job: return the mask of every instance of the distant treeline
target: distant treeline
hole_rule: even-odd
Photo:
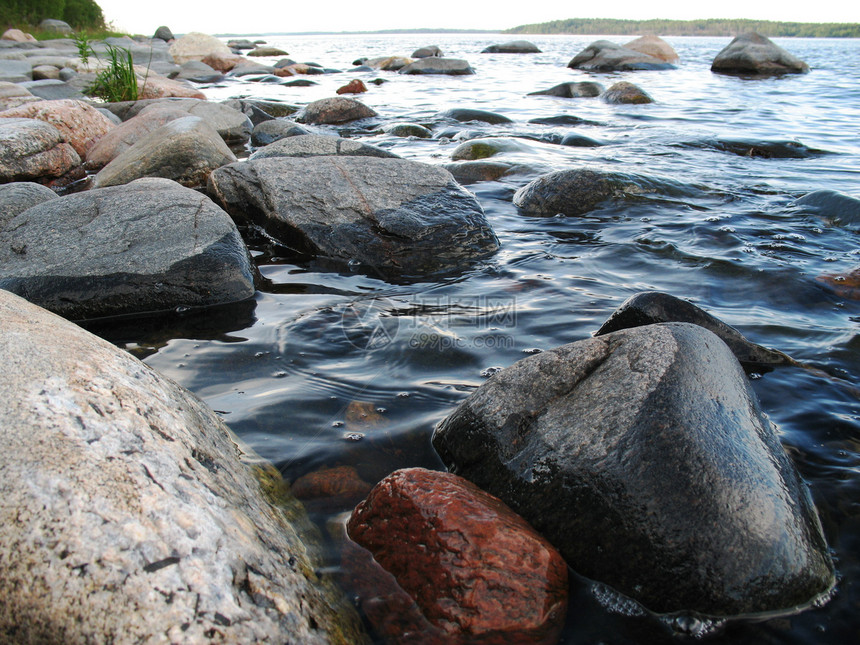
[[[807,23],[764,21],[740,19],[714,19],[682,21],[678,20],[656,19],[642,21],[611,19],[567,19],[540,23],[523,25],[508,29],[505,33],[519,34],[634,35],[650,34],[676,36],[734,36],[751,31],[770,37],[838,37],[855,38],[860,37],[860,23]]]
[[[106,26],[102,10],[94,0],[1,0],[0,5],[0,28],[4,29],[10,26],[23,26],[28,25],[37,26],[43,19],[56,19],[64,21],[76,29],[102,29]]]

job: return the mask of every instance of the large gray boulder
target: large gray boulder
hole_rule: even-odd
[[[532,356],[494,375],[436,428],[432,443],[450,470],[502,499],[551,541],[577,573],[612,586],[657,613],[684,612],[720,617],[771,611],[791,611],[829,591],[834,582],[833,568],[811,498],[762,411],[740,365],[724,343],[706,328],[684,323],[669,323],[628,329],[574,343]]]
[[[771,40],[754,32],[750,32],[736,37],[722,50],[716,56],[711,67],[712,72],[737,75],[770,76],[791,73],[804,73],[809,71],[808,65],[771,41]]]
[[[202,642],[347,644],[367,642],[354,609],[319,570],[319,544],[302,507],[291,497],[277,472],[239,443],[218,416],[187,391],[123,351],[76,326],[5,291],[0,291],[0,426],[4,446],[0,466],[0,641],[14,643]]]
[[[427,57],[415,61],[405,66],[398,70],[398,74],[415,75],[471,75],[475,73],[473,69],[466,60],[440,57]]]
[[[387,273],[422,274],[456,268],[493,252],[498,248],[498,241],[474,196],[457,184],[449,172],[441,168],[413,161],[349,156],[324,156],[307,158],[265,158],[229,165],[215,171],[210,178],[209,191],[238,221],[254,221],[283,244],[300,251],[318,254],[343,262],[357,262],[370,269]]]
[[[736,329],[691,303],[666,293],[654,291],[648,291],[635,294],[623,302],[602,325],[594,336],[599,336],[623,329],[666,322],[685,322],[698,325],[711,331],[723,340],[744,368],[750,370],[767,370],[777,366],[798,364],[785,354],[776,350],[769,349],[751,342]]]
[[[156,104],[157,108],[151,109],[120,123],[119,125],[100,138],[87,153],[86,164],[89,169],[96,170],[101,169],[144,137],[171,121],[188,117],[189,113],[184,110]]]
[[[96,188],[124,184],[143,177],[161,177],[173,180],[187,187],[201,187],[206,184],[209,174],[217,168],[236,161],[236,157],[214,129],[203,120],[194,116],[187,116],[168,122],[142,137],[130,147],[122,152],[96,174],[93,184]]]
[[[10,60],[0,59],[0,81],[13,83],[17,83],[32,80],[32,64],[28,61]]]
[[[293,122],[282,119],[271,118],[257,124],[252,131],[251,140],[252,145],[257,146],[267,146],[275,142],[285,138],[309,134],[312,134],[310,130]]]
[[[512,202],[524,213],[532,216],[581,215],[593,210],[605,201],[635,199],[647,194],[691,197],[701,193],[697,188],[672,180],[628,173],[622,173],[577,168],[550,173],[539,177],[517,191]]]
[[[283,138],[258,150],[248,158],[252,160],[274,157],[305,157],[328,156],[367,156],[383,158],[399,158],[398,155],[374,146],[335,136],[311,134],[299,134],[294,136]]]
[[[82,164],[78,154],[53,125],[37,119],[15,118],[0,118],[0,183],[44,179],[59,178]]]
[[[314,101],[304,107],[296,116],[296,120],[301,123],[312,124],[340,124],[348,122],[378,116],[375,111],[359,101],[346,97],[339,96]]]
[[[83,319],[234,302],[254,296],[254,272],[245,246],[231,218],[206,197],[167,179],[142,179],[128,185],[80,192],[37,205],[12,218],[0,232],[0,289],[6,289],[69,319]]]
[[[600,40],[592,43],[570,61],[566,67],[599,72],[675,69],[675,65],[659,58],[641,52],[626,48],[607,40]]]
[[[44,19],[39,23],[38,28],[43,31],[48,31],[63,35],[69,35],[73,33],[71,26],[67,23],[61,20],[55,19]]]
[[[57,194],[49,188],[40,184],[29,182],[14,182],[0,185],[0,230],[2,230],[6,223],[19,214],[31,207],[48,200],[57,198]]]
[[[491,45],[485,48],[481,53],[510,53],[514,54],[537,53],[542,52],[539,48],[531,42],[523,40],[517,40],[504,43]]]

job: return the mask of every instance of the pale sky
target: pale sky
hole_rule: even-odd
[[[193,2],[170,0],[97,0],[107,19],[120,29],[135,34],[152,35],[157,27],[164,24],[177,34],[198,31],[206,33],[250,33],[325,31],[360,31],[384,29],[439,28],[501,30],[524,24],[571,18],[615,18],[636,19],[663,18],[684,20],[710,18],[742,18],[805,22],[860,22],[860,4],[853,0],[827,0],[787,3],[782,0],[726,0],[706,8],[686,0],[617,0],[600,9],[578,7],[567,0],[495,1],[432,0],[428,2],[368,3],[357,0],[325,0],[318,5],[297,4],[282,0],[254,0],[245,5],[234,1],[216,0]]]

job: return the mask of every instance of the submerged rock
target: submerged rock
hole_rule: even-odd
[[[478,160],[487,158],[507,152],[528,152],[530,149],[527,144],[515,138],[501,137],[492,137],[494,138],[473,139],[460,144],[451,154],[452,160]]]
[[[247,250],[231,219],[204,195],[166,179],[142,179],[127,185],[86,191],[41,203],[15,216],[0,232],[0,286],[69,319],[82,319],[228,303],[248,298],[254,295],[254,273]]]
[[[258,150],[250,156],[249,160],[277,157],[306,157],[329,156],[358,156],[388,158],[399,158],[397,155],[377,147],[351,140],[329,135],[320,135],[308,133],[285,137]]]
[[[236,157],[215,130],[199,117],[187,115],[180,118],[172,120],[144,135],[131,146],[123,151],[94,176],[93,185],[98,188],[128,183],[143,177],[160,177],[173,180],[184,186],[191,187],[204,187],[209,175],[214,169],[236,161]]]
[[[22,643],[173,642],[297,642],[317,644],[367,642],[358,617],[329,579],[319,573],[321,547],[301,506],[290,496],[276,471],[238,443],[221,419],[187,391],[118,348],[5,291],[0,291],[0,420],[5,448],[0,458],[0,641]]]
[[[855,300],[860,300],[860,266],[847,273],[833,274],[823,274],[816,277],[815,280],[840,297]]]
[[[617,308],[594,335],[599,336],[623,329],[665,322],[683,322],[695,324],[711,331],[723,340],[745,369],[757,371],[783,365],[796,365],[795,361],[785,354],[753,343],[747,339],[737,330],[693,304],[665,293],[651,291],[637,293],[629,298]]]
[[[475,198],[456,183],[450,173],[439,167],[400,159],[319,156],[310,158],[277,158],[257,159],[220,168],[210,177],[209,192],[238,220],[255,222],[282,243],[299,251],[318,254],[344,262],[357,262],[377,271],[407,274],[422,274],[456,268],[493,252],[498,248],[498,241]]]
[[[581,215],[593,210],[602,202],[612,199],[629,199],[645,194],[659,194],[673,196],[692,196],[700,193],[698,189],[671,180],[627,173],[617,173],[584,169],[571,169],[543,175],[518,190],[514,195],[513,203],[526,214],[534,216]]]
[[[382,131],[393,136],[404,137],[413,137],[425,139],[433,136],[432,132],[424,126],[413,123],[395,123],[382,127]]]
[[[795,205],[806,211],[814,213],[833,225],[853,227],[860,226],[860,199],[829,190],[819,190],[807,194],[797,200]]]
[[[502,502],[455,475],[416,468],[398,470],[381,481],[354,511],[347,525],[349,537],[363,549],[349,543],[344,556],[344,567],[359,593],[361,606],[379,633],[390,643],[507,643],[552,645],[557,642],[567,608],[567,566],[555,549]]]
[[[490,124],[506,124],[513,123],[512,119],[502,114],[484,110],[469,108],[453,108],[439,113],[439,117],[452,119],[461,122],[469,122],[473,121],[482,122]]]
[[[654,102],[652,97],[639,87],[631,82],[621,81],[614,84],[603,93],[601,97],[606,103],[615,104],[646,104]]]
[[[361,119],[377,116],[375,111],[357,100],[340,96],[314,101],[303,108],[296,116],[296,121],[309,124],[339,124]]]
[[[484,181],[493,181],[500,178],[513,171],[515,167],[514,164],[496,161],[464,161],[464,162],[449,164],[444,164],[443,167],[450,172],[459,183],[464,184],[469,184]]]
[[[350,93],[354,94],[367,92],[368,90],[367,86],[359,79],[354,79],[335,91],[339,95]]]
[[[675,69],[674,65],[666,61],[644,53],[626,48],[607,40],[600,40],[592,43],[570,61],[566,67],[599,72]]]
[[[667,62],[672,63],[679,61],[679,57],[676,51],[665,41],[658,36],[650,35],[645,35],[623,45],[624,48],[642,53]]]
[[[458,59],[438,57],[430,57],[417,60],[401,68],[398,73],[412,75],[430,74],[445,75],[471,75],[475,73],[468,61],[462,59]]]
[[[809,71],[809,66],[805,63],[774,43],[769,39],[754,32],[749,32],[735,38],[722,50],[716,56],[711,67],[711,72],[739,75],[754,75],[767,76],[791,73],[804,73]]]
[[[829,591],[834,582],[833,568],[809,494],[759,405],[738,362],[720,338],[696,324],[668,323],[628,329],[570,344],[526,358],[493,376],[436,428],[432,443],[450,470],[504,500],[556,546],[574,571],[611,586],[658,613],[685,612],[722,617],[769,611],[793,611]]]
[[[46,181],[60,177],[81,165],[81,159],[72,146],[68,144],[63,136],[53,125],[37,119],[22,119],[0,118],[0,183],[22,181],[39,180]]]
[[[553,96],[567,98],[598,97],[604,90],[603,86],[599,83],[588,81],[582,82],[569,82],[560,84],[546,90],[532,92],[527,95],[531,96]]]
[[[728,152],[742,156],[768,159],[772,158],[783,159],[807,158],[822,154],[823,151],[810,148],[798,141],[761,140],[721,138],[682,143],[682,147],[689,147],[710,148],[724,152]]]
[[[515,54],[536,53],[542,52],[538,47],[529,41],[521,40],[517,40],[499,44],[491,45],[485,48],[481,53],[511,53]]]

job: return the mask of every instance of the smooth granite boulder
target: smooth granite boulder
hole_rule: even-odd
[[[624,48],[646,54],[664,61],[671,63],[679,61],[679,57],[676,51],[665,41],[658,36],[650,35],[645,35],[623,45]]]
[[[577,168],[568,170],[558,171],[539,177],[517,191],[512,202],[524,213],[532,216],[581,215],[593,210],[605,201],[634,199],[647,194],[690,197],[700,194],[700,189],[672,180],[628,173],[618,173]]]
[[[550,645],[557,643],[564,621],[568,593],[567,566],[556,550],[520,517],[511,511],[503,502],[456,475],[417,468],[397,470],[378,483],[365,500],[355,508],[346,526],[351,541],[344,550],[343,567],[357,591],[363,610],[386,643],[419,643]]]
[[[45,181],[58,178],[81,165],[81,159],[73,147],[66,142],[62,134],[52,125],[41,120],[20,118],[0,118],[0,183],[41,179]]]
[[[766,37],[751,31],[735,38],[724,49],[719,52],[712,63],[711,72],[736,75],[768,76],[792,73],[805,73],[809,71],[809,67],[806,63],[792,55]]]
[[[434,45],[417,48],[411,55],[411,59],[415,59],[431,57],[442,57],[443,53],[439,46]]]
[[[180,66],[180,70],[176,78],[196,83],[215,83],[224,79],[224,74],[201,61],[192,60],[184,63]]]
[[[528,152],[532,150],[528,144],[519,139],[508,137],[493,137],[491,138],[471,139],[457,146],[451,154],[451,159],[455,161],[464,160],[473,161],[487,158],[506,153]]]
[[[0,184],[0,231],[4,228],[5,224],[19,214],[31,207],[48,200],[57,198],[57,194],[48,187],[32,182],[15,182],[6,184]]]
[[[405,122],[407,123],[394,123],[383,126],[382,131],[387,134],[394,136],[406,138],[411,137],[425,139],[432,138],[433,134],[429,129],[419,124]]]
[[[473,121],[482,122],[490,124],[508,124],[513,123],[513,120],[506,116],[498,113],[485,110],[470,108],[453,108],[440,113],[439,117],[451,119],[460,122],[468,122]]]
[[[493,253],[498,247],[498,241],[474,196],[456,183],[450,173],[441,168],[413,161],[349,156],[341,157],[322,156],[306,158],[275,158],[257,159],[220,168],[211,175],[208,190],[215,200],[240,222],[255,222],[283,244],[298,251],[321,255],[343,263],[361,264],[368,270],[409,275],[430,273],[458,268]]]
[[[190,32],[175,40],[169,47],[169,52],[175,63],[181,65],[186,62],[192,60],[202,61],[209,56],[233,56],[232,51],[216,37],[198,32]]]
[[[312,134],[311,131],[293,122],[280,119],[269,118],[268,120],[262,121],[254,127],[251,136],[251,144],[258,147],[269,145],[284,138],[310,134]]]
[[[206,197],[167,179],[147,178],[122,186],[79,192],[34,206],[11,219],[0,232],[0,289],[6,289],[71,320],[237,302],[254,296],[254,272],[248,252],[231,218]]]
[[[86,162],[87,168],[97,170],[102,168],[141,139],[170,121],[189,117],[189,112],[164,105],[156,109],[149,110],[123,122],[100,139],[88,152]]]
[[[355,611],[327,576],[319,572],[321,544],[303,509],[289,493],[279,474],[239,442],[217,415],[192,394],[113,345],[5,291],[0,291],[0,429],[5,447],[0,456],[0,641],[14,643],[202,642],[347,644],[368,642]]]
[[[252,160],[275,157],[306,157],[329,156],[366,156],[384,158],[399,158],[398,155],[374,146],[335,136],[311,134],[297,134],[279,140],[256,151],[248,158]]]
[[[73,28],[67,23],[61,20],[55,19],[43,19],[38,26],[39,30],[53,32],[64,36],[73,34]]]
[[[419,59],[401,68],[398,72],[399,74],[414,75],[471,75],[475,73],[471,66],[466,60],[440,57],[429,57]]]
[[[13,83],[17,83],[32,80],[32,67],[31,63],[25,60],[16,60],[0,59],[0,81]]]
[[[567,98],[598,97],[604,90],[603,86],[598,83],[590,81],[584,81],[582,82],[569,82],[559,84],[548,89],[529,93],[528,96],[553,96]]]
[[[600,40],[592,43],[570,61],[566,67],[588,71],[603,72],[645,70],[663,70],[676,68],[673,64],[650,55],[626,48],[607,40]]]
[[[108,104],[109,108],[120,116],[124,121],[138,114],[167,107],[173,109],[184,110],[189,114],[200,118],[207,122],[221,137],[229,145],[243,144],[248,141],[253,127],[248,117],[241,112],[227,105],[194,98],[168,98],[160,99],[139,101],[128,104]],[[120,113],[113,109],[114,106],[127,105]]]
[[[599,336],[623,329],[665,322],[686,322],[706,328],[723,340],[744,368],[753,371],[760,371],[783,365],[797,365],[795,361],[785,354],[753,343],[746,338],[737,330],[690,302],[662,292],[650,291],[635,294],[623,302],[602,325],[594,336]]]
[[[81,158],[85,158],[88,150],[103,136],[116,126],[93,106],[80,100],[65,99],[63,100],[45,100],[26,104],[0,113],[0,117],[9,118],[27,118],[41,120],[55,127]]]
[[[347,97],[339,96],[314,101],[304,107],[295,117],[297,122],[309,124],[340,124],[348,122],[378,116],[375,111],[357,100]]]
[[[541,51],[538,47],[529,41],[521,40],[517,40],[504,43],[491,45],[482,50],[481,53],[496,53],[515,54],[540,53]]]
[[[7,82],[0,79],[0,113],[4,110],[19,106],[28,103],[39,101],[40,99],[17,83]]]
[[[648,104],[654,102],[653,98],[635,84],[625,81],[621,81],[614,84],[601,94],[601,98],[604,102],[612,104]]]
[[[781,445],[734,355],[714,333],[693,324],[670,323],[637,327],[573,343],[526,358],[491,377],[434,430],[433,444],[449,469],[502,499],[548,539],[577,573],[609,585],[653,611],[723,617],[762,612],[792,612],[829,592],[835,582],[832,564],[809,493]]]
[[[188,187],[204,187],[210,173],[217,168],[236,161],[236,157],[214,129],[199,117],[187,115],[181,118],[172,120],[144,135],[130,147],[124,150],[96,174],[93,181],[94,187],[100,188],[128,183],[143,177],[159,177],[170,179]]]

